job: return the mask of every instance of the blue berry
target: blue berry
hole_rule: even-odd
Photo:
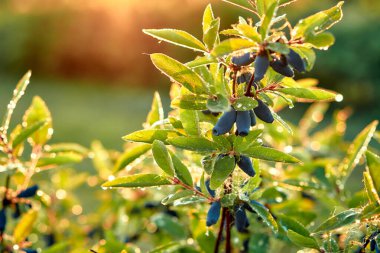
[[[219,201],[218,202],[214,202],[212,203],[210,208],[207,214],[206,224],[207,226],[211,226],[217,223],[219,219],[220,215],[221,207],[221,205]]]
[[[254,61],[254,56],[250,53],[244,53],[244,54],[232,57],[231,62],[235,65],[240,67],[242,66],[246,66],[250,64]]]
[[[21,249],[26,253],[37,253],[37,250],[33,249],[25,248]]]
[[[258,103],[258,105],[255,109],[254,107],[254,112],[258,118],[267,123],[272,123],[274,120],[273,116],[268,106],[263,102],[259,99],[257,99]]]
[[[255,68],[254,77],[254,81],[257,82],[261,81],[263,79],[266,72],[269,66],[269,60],[267,54],[265,53],[266,54],[261,54],[256,57],[255,64],[254,63]]]
[[[4,208],[0,210],[0,234],[1,234],[5,231],[7,220],[5,208]]]
[[[239,84],[243,83],[248,84],[252,76],[252,74],[248,72],[244,73],[242,73],[238,76],[236,82],[237,80],[237,84]]]
[[[251,126],[255,126],[256,124],[256,117],[253,110],[251,110],[249,111],[251,122]]]
[[[304,61],[299,54],[294,51],[295,50],[290,49],[290,51],[288,55],[286,57],[287,60],[290,65],[294,67],[293,68],[300,72],[305,72],[306,70],[305,62]]]
[[[252,164],[251,159],[249,157],[245,156],[242,155],[238,161],[237,160],[237,165],[248,175],[252,177],[255,176],[255,171]]]
[[[39,189],[38,185],[36,185],[29,187],[22,191],[17,195],[17,198],[29,198],[35,196],[38,189]]]
[[[244,205],[240,205],[235,208],[235,223],[236,227],[239,232],[247,232],[247,227],[249,226],[249,222],[247,217],[245,209],[243,206]]]
[[[218,120],[212,131],[213,135],[218,136],[226,133],[230,131],[234,124],[236,120],[236,111],[231,107],[232,108],[228,111],[223,113],[223,114]]]
[[[237,111],[236,124],[237,128],[237,132],[239,136],[247,136],[249,132],[251,124],[251,118],[249,112],[250,111]]]
[[[206,180],[205,185],[209,193],[212,197],[215,197],[215,190],[212,190],[210,187],[210,180],[208,180],[210,179]]]
[[[292,77],[294,76],[294,72],[289,66],[287,63],[285,63],[279,59],[275,58],[274,60],[270,62],[270,66],[271,66],[273,70],[280,74],[288,77]]]

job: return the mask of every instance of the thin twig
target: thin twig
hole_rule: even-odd
[[[227,208],[226,215],[226,247],[225,251],[226,253],[230,253],[232,252],[231,237],[231,224],[232,222],[231,215],[228,209]]]
[[[195,194],[205,198],[210,202],[214,202],[218,200],[212,197],[208,196],[207,196],[193,187],[186,184],[181,181],[177,178],[173,177],[172,180],[174,184],[179,185],[185,188],[194,192]]]
[[[241,8],[254,14],[260,19],[260,15],[255,11],[244,6],[231,2],[227,0],[222,0],[222,1],[230,4],[237,7]]]
[[[218,253],[219,251],[220,245],[222,238],[224,225],[226,217],[226,214],[227,208],[223,208],[222,211],[222,216],[220,225],[217,239],[215,245],[214,249],[214,253]]]

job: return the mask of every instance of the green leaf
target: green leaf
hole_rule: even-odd
[[[156,68],[160,70],[164,74],[174,81],[182,85],[190,91],[194,93],[201,94],[208,92],[205,82],[200,76],[188,67],[184,65],[176,60],[166,55],[160,53],[151,54],[151,59]]]
[[[255,130],[251,130],[248,135],[244,137],[240,136],[238,136],[235,138],[233,146],[235,151],[239,153],[243,152],[250,147],[259,145],[259,144],[256,140],[258,139],[257,138],[261,136],[263,132],[263,130],[259,129],[253,129]]]
[[[69,242],[59,242],[61,243],[57,243],[52,246],[48,248],[43,251],[45,253],[55,253],[68,252],[69,250]]]
[[[149,126],[153,125],[154,123],[158,121],[162,121],[164,118],[164,113],[160,96],[158,92],[155,92],[154,95],[153,101],[152,103],[150,112],[149,112],[147,117],[146,122]]]
[[[215,162],[213,171],[211,175],[210,182],[210,188],[214,190],[221,186],[228,177],[233,171],[235,167],[235,157],[226,155],[224,156],[219,156],[216,160]]]
[[[268,34],[268,32],[270,28],[272,19],[275,15],[277,8],[278,2],[276,1],[272,2],[272,3],[265,13],[265,16],[263,16],[260,28],[260,32],[262,40],[264,41],[266,38]]]
[[[242,154],[255,158],[263,160],[279,162],[290,163],[299,163],[300,161],[296,158],[288,154],[282,152],[278,150],[266,147],[260,146],[254,146],[242,151]]]
[[[165,232],[169,234],[172,238],[179,239],[184,239],[188,236],[187,235],[185,228],[177,221],[171,217],[167,215],[161,213],[154,216],[153,216],[152,220],[160,230]]]
[[[319,246],[316,240],[313,238],[309,236],[305,236],[293,231],[289,229],[287,232],[287,235],[290,240],[295,244],[301,247],[311,248],[318,249],[319,251]]]
[[[313,88],[295,88],[290,87],[288,88],[282,88],[278,89],[279,92],[289,95],[299,98],[308,99],[316,101],[327,100],[332,100],[336,98],[337,94],[337,93],[331,91],[323,90],[325,89]]]
[[[258,104],[257,100],[254,99],[250,97],[243,96],[236,99],[234,104],[234,109],[237,111],[247,111],[256,108]]]
[[[23,127],[27,128],[41,121],[45,121],[45,124],[32,134],[28,140],[32,145],[42,145],[46,143],[50,139],[52,135],[52,121],[50,112],[47,107],[44,101],[39,97],[35,96],[30,107],[26,111],[23,117]]]
[[[278,229],[278,225],[276,221],[270,212],[267,208],[263,206],[259,203],[255,201],[251,201],[250,204],[250,205],[255,212],[257,213],[260,218],[262,218],[265,223],[271,228],[274,233],[277,233],[279,228]]]
[[[363,174],[364,184],[368,198],[370,201],[370,203],[372,203],[376,205],[380,205],[380,199],[378,193],[376,189],[372,178],[369,172],[367,171],[366,170]]]
[[[144,33],[153,37],[161,41],[165,41],[173,44],[198,51],[204,52],[207,51],[205,47],[201,41],[200,41],[192,35],[184,31],[172,29],[143,29]]]
[[[220,148],[216,143],[209,140],[203,137],[190,137],[180,136],[182,137],[178,137],[167,139],[168,143],[176,147],[182,148],[183,149],[201,152],[215,152],[219,150]]]
[[[313,36],[309,36],[305,41],[307,43],[311,44],[314,48],[326,50],[332,45],[334,44],[335,40],[334,36],[330,33],[329,32],[325,32]]]
[[[216,156],[211,155],[203,157],[201,162],[204,170],[208,175],[211,175],[214,168],[214,165],[216,160]]]
[[[256,43],[246,39],[238,38],[231,38],[221,42],[221,43],[215,46],[211,54],[217,57],[218,57],[233,53],[233,52],[245,49],[251,48],[257,45],[256,44]]]
[[[49,145],[45,145],[44,148],[46,152],[51,153],[71,152],[79,154],[85,156],[89,153],[89,150],[81,145],[76,143],[54,143],[56,144]]]
[[[261,42],[261,38],[259,33],[257,32],[257,28],[247,24],[237,24],[234,28],[238,31],[240,35],[244,36],[244,37],[253,41],[254,42],[259,43]]]
[[[367,169],[369,172],[372,178],[374,185],[376,189],[377,193],[380,193],[380,157],[373,153],[369,151],[365,152],[367,164]]]
[[[320,225],[314,232],[317,233],[321,233],[337,229],[338,228],[354,223],[356,219],[358,216],[358,210],[354,209],[350,209],[340,213],[329,218]]]
[[[274,51],[285,55],[288,54],[289,54],[290,50],[288,46],[285,44],[283,43],[275,42],[273,43],[269,43],[266,48]]]
[[[186,63],[185,65],[190,68],[194,68],[202,66],[211,64],[212,63],[217,63],[218,61],[217,59],[210,55],[205,55],[207,56],[202,56],[198,57],[192,61]]]
[[[78,163],[82,161],[83,160],[83,156],[78,154],[79,153],[67,152],[60,152],[62,153],[52,154],[49,156],[42,157],[38,160],[37,167],[43,167],[55,165],[54,166],[69,164]]]
[[[182,198],[186,197],[193,196],[194,192],[190,190],[180,190],[173,194],[170,194],[163,199],[162,200],[161,202],[163,205],[167,205],[171,204],[175,201]]]
[[[114,166],[113,171],[115,173],[123,169],[128,165],[144,154],[149,150],[151,149],[151,145],[149,144],[142,144],[126,149],[124,153],[119,156]]]
[[[140,130],[132,133],[121,138],[124,139],[122,140],[129,141],[138,142],[153,143],[154,140],[159,140],[164,142],[165,143],[168,138],[171,138],[180,136],[183,135],[174,130],[158,129],[148,129],[146,130]]]
[[[257,11],[259,12],[260,16],[264,15],[273,4],[274,3],[278,1],[276,0],[255,0],[256,8],[257,6]]]
[[[211,50],[214,46],[217,41],[219,40],[218,33],[220,25],[220,20],[219,18],[215,19],[214,16],[211,5],[210,3],[206,8],[203,15],[203,20],[202,24],[203,30],[203,42],[206,44],[207,48]]]
[[[323,247],[326,252],[334,253],[338,253],[340,252],[340,248],[336,240],[331,236],[329,236],[323,243]]]
[[[169,151],[173,163],[176,176],[183,182],[188,185],[191,186],[193,186],[193,182],[192,177],[189,170],[188,169],[176,155],[171,151]]]
[[[169,181],[167,177],[162,176],[155,174],[137,174],[133,175],[117,178],[113,180],[106,182],[101,186],[104,187],[122,187],[127,188],[144,187],[148,187],[166,185],[172,185],[171,181]]]
[[[351,174],[353,170],[359,162],[360,159],[366,150],[371,139],[376,130],[377,124],[378,126],[378,121],[375,121],[370,124],[364,129],[359,134],[348,148],[346,156],[343,161],[339,165],[338,170],[338,174],[341,179],[342,185],[344,185],[348,178]]]
[[[33,226],[37,219],[38,215],[38,211],[34,209],[30,209],[27,213],[24,213],[14,229],[13,234],[13,238],[15,242],[15,243],[19,243],[25,240],[28,235],[32,232]]]
[[[179,111],[180,119],[185,130],[188,135],[195,136],[200,136],[201,134],[201,130],[199,126],[199,116],[198,114],[199,112],[195,110],[188,110],[180,109]]]
[[[319,12],[313,15],[299,21],[297,25],[294,28],[292,32],[292,37],[294,38],[305,37],[306,39],[310,36],[320,33],[328,29],[335,24],[341,20],[343,16],[342,9],[343,1],[340,1],[337,5],[327,10]]]
[[[16,136],[12,142],[12,149],[18,148],[17,147],[18,145],[22,143],[29,137],[34,133],[37,131],[47,123],[47,121],[46,121],[42,120],[44,121],[39,121],[33,124],[32,124],[25,128],[21,130],[21,132]]]
[[[206,202],[205,198],[204,197],[196,196],[188,196],[190,197],[185,197],[174,201],[173,206],[179,206],[190,205],[194,205],[198,203],[202,203]]]
[[[177,97],[172,100],[171,105],[172,108],[179,108],[189,110],[204,110],[208,108],[206,106],[207,98],[198,95],[192,94],[185,94],[187,95],[182,95]]]
[[[272,111],[272,114],[275,120],[281,124],[289,133],[291,135],[293,135],[293,131],[290,125],[285,121],[276,113]]]
[[[207,107],[210,111],[215,112],[219,112],[228,111],[230,108],[229,100],[224,96],[220,94],[218,94],[212,98],[207,100]]]
[[[7,109],[2,121],[2,123],[0,129],[2,132],[3,130],[5,135],[7,131],[8,130],[11,118],[15,108],[19,100],[24,94],[27,87],[30,81],[31,73],[30,69],[21,79],[17,84],[16,87],[13,92],[13,96],[7,107]]]
[[[281,215],[277,217],[280,219],[280,224],[287,230],[292,230],[292,231],[297,233],[298,234],[306,237],[310,237],[310,233],[308,229],[306,227],[296,220],[285,215]]]
[[[156,140],[153,143],[152,147],[152,151],[154,159],[158,165],[164,172],[170,176],[174,176],[174,166],[170,155],[165,145],[162,141]]]

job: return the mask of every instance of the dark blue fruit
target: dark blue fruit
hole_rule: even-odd
[[[29,187],[22,191],[17,195],[17,198],[27,198],[35,196],[36,193],[39,188],[38,185],[36,185]]]
[[[249,132],[251,124],[251,118],[249,112],[250,111],[237,111],[236,124],[237,128],[237,132],[239,136],[247,136]]]
[[[220,202],[213,202],[207,214],[207,218],[206,223],[207,226],[211,226],[217,223],[219,219],[220,216],[221,206]]]
[[[215,190],[212,190],[210,187],[210,180],[208,180],[210,179],[206,180],[205,185],[209,193],[212,197],[215,197]]]
[[[33,249],[23,248],[22,250],[26,253],[37,253],[37,250]]]
[[[261,54],[257,56],[254,64],[255,68],[254,75],[254,81],[257,82],[261,81],[263,79],[266,72],[269,66],[269,60],[267,55],[265,54]]]
[[[279,59],[277,59],[275,58],[274,60],[270,62],[270,66],[271,66],[273,70],[282,75],[289,77],[293,77],[294,75],[294,71],[290,68],[288,64],[283,62]]]
[[[2,234],[5,230],[6,225],[7,221],[6,215],[5,208],[4,208],[0,210],[0,234]]]
[[[254,112],[258,118],[267,123],[272,123],[274,120],[273,116],[268,106],[263,102],[259,99],[257,99],[258,103],[258,105],[255,109],[254,107]]]
[[[246,66],[250,64],[254,61],[254,56],[250,53],[246,53],[241,55],[232,57],[231,62],[235,65],[240,67],[242,66]]]
[[[13,218],[19,218],[21,214],[20,205],[21,204],[16,203],[15,208],[15,210],[13,214],[12,215]]]
[[[212,131],[213,135],[218,136],[226,133],[230,131],[234,124],[236,120],[236,111],[231,107],[230,111],[224,112],[223,114],[218,120]]]
[[[251,122],[251,126],[255,126],[256,124],[256,117],[253,110],[251,110],[249,111]]]
[[[237,84],[245,83],[248,84],[252,76],[252,74],[248,72],[244,73],[243,73],[238,76],[236,82],[237,80]]]
[[[305,72],[306,70],[305,62],[304,61],[299,54],[297,54],[294,50],[290,49],[290,51],[286,58],[289,64],[295,68],[293,69],[295,69],[300,72]]]
[[[240,168],[248,175],[252,177],[255,175],[255,172],[250,158],[242,155],[238,161],[237,163],[239,167]]]
[[[371,240],[370,245],[370,251],[375,251],[377,244],[376,246],[376,241],[375,240]]]
[[[239,205],[235,210],[235,223],[236,227],[239,232],[247,232],[247,227],[249,226],[249,222],[247,217],[246,212],[243,206],[241,205]]]

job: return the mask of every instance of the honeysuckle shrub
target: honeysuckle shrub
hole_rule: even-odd
[[[47,144],[53,132],[50,112],[41,98],[35,97],[20,123],[10,131],[10,120],[16,105],[29,83],[30,71],[21,79],[6,110],[0,130],[0,175],[4,183],[1,189],[2,199],[0,214],[1,252],[183,252],[362,252],[379,251],[380,179],[380,160],[377,149],[368,145],[373,137],[378,142],[377,121],[373,121],[349,143],[344,138],[351,109],[345,108],[335,111],[326,124],[322,124],[330,102],[340,102],[344,97],[333,91],[317,88],[318,80],[302,77],[303,72],[311,71],[316,59],[314,50],[327,50],[334,42],[334,37],[327,30],[342,19],[342,3],[291,24],[281,8],[295,1],[277,0],[235,0],[226,2],[249,11],[250,15],[237,18],[237,23],[220,32],[220,18],[215,17],[210,4],[205,9],[202,22],[203,39],[199,39],[184,31],[172,29],[145,29],[145,33],[159,40],[194,50],[195,60],[182,63],[164,54],[154,53],[150,55],[152,62],[171,82],[171,111],[164,111],[159,94],[155,92],[151,108],[142,129],[124,136],[126,142],[124,151],[107,150],[99,141],[94,141],[89,149],[74,143]],[[286,121],[286,108],[301,102],[312,104],[296,125]],[[67,166],[80,162],[85,158],[92,159],[95,172],[80,172]],[[83,185],[92,190],[81,197]],[[38,175],[50,172],[51,181]],[[84,202],[91,212],[82,213]],[[73,221],[68,218],[72,215],[79,216]]]

